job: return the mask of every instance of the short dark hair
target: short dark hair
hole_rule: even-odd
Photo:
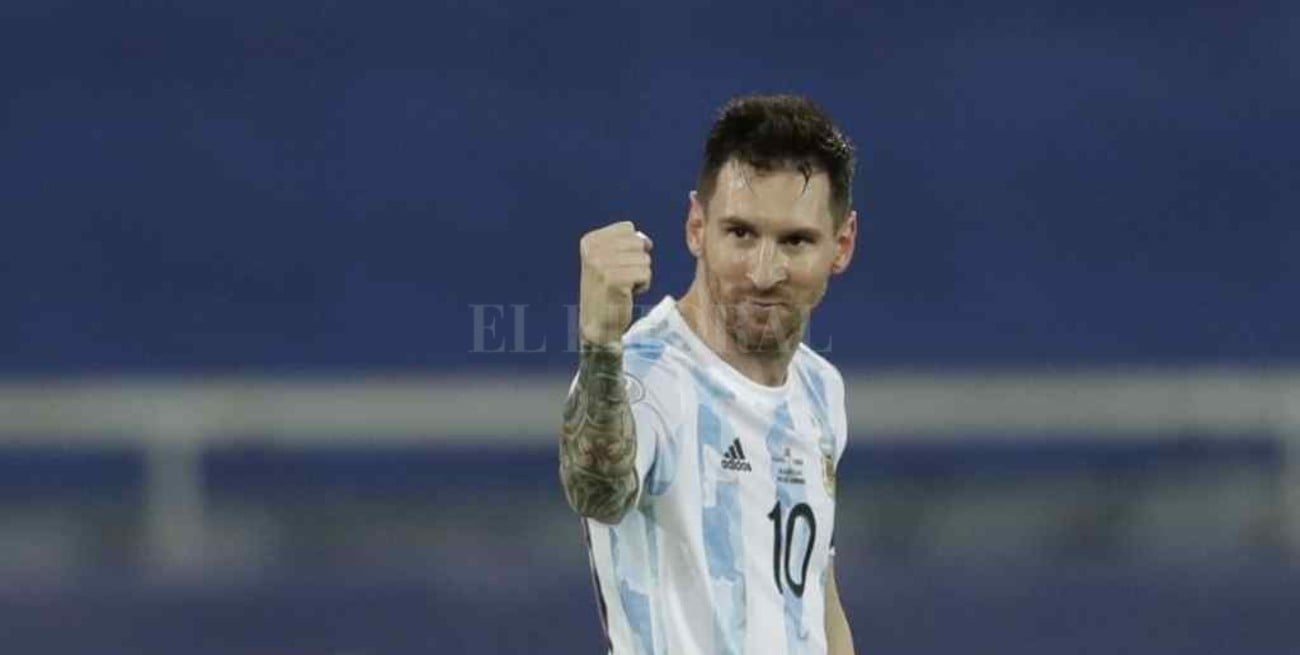
[[[832,216],[836,227],[840,225],[851,203],[851,188],[856,164],[855,147],[822,109],[806,97],[791,95],[750,95],[731,99],[720,109],[708,136],[703,164],[697,182],[697,190],[702,200],[707,202],[715,188],[718,173],[725,164],[733,158],[762,172],[781,170],[796,170],[808,177],[818,172],[825,172],[830,179]]]

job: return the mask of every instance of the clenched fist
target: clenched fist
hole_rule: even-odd
[[[631,322],[633,313],[633,296],[648,289],[651,279],[651,239],[637,230],[631,221],[622,221],[589,232],[579,241],[582,264],[579,313],[580,333],[583,340],[592,343],[606,345],[618,343]]]

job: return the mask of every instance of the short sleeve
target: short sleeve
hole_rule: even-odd
[[[848,431],[847,426],[846,393],[843,378],[837,370],[832,369],[827,397],[828,405],[835,441],[835,462],[837,467],[847,446]]]
[[[643,502],[649,497],[662,495],[671,483],[676,467],[677,426],[681,412],[677,374],[672,364],[663,357],[662,342],[635,342],[626,344],[624,354],[624,375],[628,399],[634,421],[637,444],[636,464],[639,481],[638,503]]]

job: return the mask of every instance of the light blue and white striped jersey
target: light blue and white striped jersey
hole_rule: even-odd
[[[586,520],[592,563],[607,633],[614,655],[748,654],[817,655],[825,654],[824,599],[834,522],[834,470],[847,441],[843,381],[834,366],[801,344],[782,387],[768,387],[751,381],[722,360],[688,326],[668,296],[624,335],[624,367],[637,434],[637,470],[643,483],[636,504],[616,527]]]

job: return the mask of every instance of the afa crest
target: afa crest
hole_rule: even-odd
[[[836,490],[836,473],[834,459],[829,455],[823,454],[822,462],[823,474],[823,483],[828,496],[834,498]]]

